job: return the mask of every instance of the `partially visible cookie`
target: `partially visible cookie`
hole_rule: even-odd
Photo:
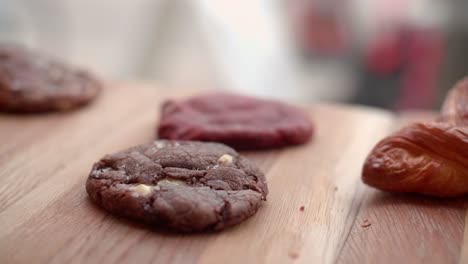
[[[101,86],[100,82],[90,73],[82,70],[74,68],[46,55],[40,54],[17,45],[7,44],[0,44],[0,111],[15,112],[30,112],[63,111],[73,109],[86,104],[93,100],[97,95],[100,90]]]
[[[190,141],[172,141],[160,140],[152,143],[131,148],[105,157],[95,164],[87,180],[86,189],[92,200],[100,206],[112,213],[138,220],[157,226],[188,232],[192,231],[215,230],[220,230],[241,222],[254,214],[266,198],[268,191],[264,175],[256,166],[231,148],[222,144]]]
[[[244,150],[249,149],[253,150],[275,148],[306,143],[313,135],[313,124],[306,114],[297,108],[283,103],[226,93],[214,93],[197,96],[179,101],[168,101],[163,104],[158,130],[158,138],[185,140],[194,140],[220,142],[235,148]]]

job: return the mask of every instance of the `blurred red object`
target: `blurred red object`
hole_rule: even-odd
[[[399,90],[399,95],[394,107],[399,110],[418,108],[432,108],[435,103],[435,96],[440,75],[440,66],[444,50],[444,38],[442,34],[434,29],[424,29],[405,26],[378,33],[368,46],[364,60],[365,66],[371,74],[379,76],[388,76],[398,73],[399,79],[399,85],[394,88]]]
[[[385,31],[378,34],[375,38],[369,45],[365,57],[365,63],[368,69],[372,72],[378,74],[384,75],[388,75],[396,71],[401,68],[404,62],[404,36],[401,32],[395,31]]]
[[[408,40],[407,51],[407,65],[403,74],[401,84],[401,96],[396,109],[421,108],[430,108],[434,106],[436,98],[435,97],[438,85],[440,74],[440,69],[443,53],[445,48],[443,35],[439,32],[431,30],[418,29],[420,30],[412,30]]]
[[[313,53],[331,55],[339,54],[347,48],[348,42],[343,20],[340,15],[344,8],[343,3],[336,1],[293,1],[290,14],[292,18],[295,33],[300,49],[307,53]]]

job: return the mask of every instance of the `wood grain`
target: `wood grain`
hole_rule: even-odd
[[[465,198],[452,198],[444,199],[405,194],[390,194],[367,188],[367,190],[360,210],[342,252],[339,257],[338,263],[458,263],[461,251],[466,253],[466,249],[462,251],[465,216],[467,202]],[[411,112],[400,115],[394,122],[394,131],[414,121],[428,121],[434,119],[435,113]]]
[[[104,154],[153,140],[158,116],[158,105],[165,98],[187,95],[191,92],[162,92],[146,85],[115,85],[109,85],[98,101],[89,107],[72,113],[35,116],[0,115],[0,224],[0,263],[266,263],[454,263],[467,261],[464,229],[467,205],[465,199],[433,199],[419,196],[386,194],[366,187],[360,181],[361,166],[368,152],[378,140],[406,122],[418,119],[420,115],[405,114],[400,117],[370,108],[335,105],[316,105],[305,108],[316,123],[317,132],[313,141],[306,145],[272,151],[244,152],[265,171],[270,189],[268,200],[255,216],[239,225],[219,233],[195,234],[176,234],[155,229],[109,215],[92,204],[87,197],[84,184],[92,164]]]

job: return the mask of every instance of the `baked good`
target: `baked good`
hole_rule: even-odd
[[[457,83],[446,98],[440,117],[431,122],[417,123],[411,124],[385,138],[376,145],[367,158],[364,164],[362,178],[365,184],[387,191],[398,192],[409,192],[441,197],[460,196],[468,194],[468,119],[468,78]]]
[[[13,112],[30,112],[63,111],[73,109],[91,102],[99,93],[101,86],[100,82],[90,73],[80,69],[76,69],[48,56],[32,51],[18,45],[8,44],[0,44],[0,111]]]
[[[135,147],[113,154],[106,156],[95,164],[88,178],[86,185],[86,190],[93,201],[109,212],[145,222],[155,226],[164,227],[184,232],[210,230],[220,230],[241,222],[254,214],[266,198],[268,191],[264,175],[254,164],[229,147],[222,144],[190,141],[175,141],[159,140],[151,143]]]
[[[311,138],[313,131],[313,126],[308,116],[297,108],[283,103],[227,93],[209,93],[178,101],[169,100],[162,105],[162,112],[158,129],[159,138],[169,139],[210,141],[224,143],[236,149],[251,150],[275,148],[306,143]]]

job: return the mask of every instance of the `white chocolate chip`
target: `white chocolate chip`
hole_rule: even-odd
[[[165,147],[165,143],[160,141],[155,141],[154,143],[156,146],[156,148],[160,149]]]
[[[167,184],[179,185],[184,186],[188,184],[184,181],[174,179],[166,178],[167,179],[163,179],[158,182],[158,185],[169,185]]]
[[[144,184],[139,184],[135,186],[131,189],[134,191],[133,196],[135,197],[144,196],[148,196],[152,191],[152,187]]]
[[[218,163],[223,164],[228,164],[232,163],[233,159],[233,157],[232,156],[228,154],[226,154],[222,155],[218,160]]]

